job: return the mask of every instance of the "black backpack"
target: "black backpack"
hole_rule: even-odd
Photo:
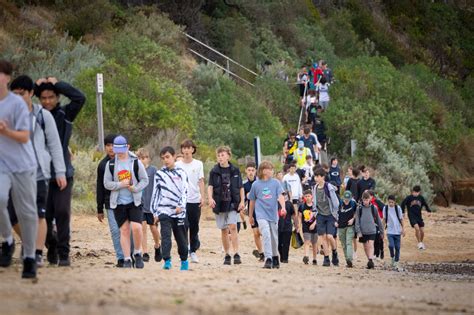
[[[138,182],[137,183],[141,182],[140,181],[138,174],[139,174],[139,168],[138,159],[135,159],[133,162],[133,172]],[[115,160],[116,159],[113,159],[109,160],[109,169],[112,175],[112,177],[114,176]]]
[[[383,214],[386,221],[387,226],[388,224],[388,217],[389,219],[388,212],[388,205],[385,205],[383,209]],[[395,210],[398,221],[402,224],[402,221],[399,215],[398,209],[398,205],[396,203],[395,206]]]

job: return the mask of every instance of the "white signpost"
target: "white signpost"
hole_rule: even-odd
[[[104,92],[103,74],[99,72],[96,76],[96,91],[97,111],[98,133],[99,149],[104,152],[104,136],[103,119],[102,100],[102,96]]]

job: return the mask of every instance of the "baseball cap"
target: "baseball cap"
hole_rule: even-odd
[[[343,197],[345,200],[349,200],[352,199],[352,195],[351,191],[345,191],[343,195]]]
[[[128,151],[128,143],[127,139],[124,136],[120,135],[116,137],[115,138],[113,142],[113,152],[116,153],[124,153]]]

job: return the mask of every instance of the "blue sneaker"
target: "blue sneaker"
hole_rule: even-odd
[[[181,261],[181,266],[180,270],[183,271],[188,271],[189,269],[189,264],[187,260],[185,261]]]
[[[171,259],[168,259],[167,261],[166,259],[163,267],[163,269],[168,270],[170,270],[172,266]]]

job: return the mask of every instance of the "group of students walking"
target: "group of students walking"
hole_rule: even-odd
[[[22,278],[36,278],[36,268],[43,265],[43,247],[48,247],[47,258],[49,263],[61,266],[70,266],[70,232],[71,202],[74,171],[71,162],[71,155],[69,147],[73,123],[85,103],[85,96],[78,90],[69,84],[53,77],[41,78],[34,82],[30,77],[23,75],[12,80],[13,65],[8,61],[0,59],[0,233],[3,239],[0,257],[0,267],[7,267],[11,264],[15,246],[12,229],[20,235],[22,247],[21,257],[23,262]],[[60,95],[67,97],[71,102],[60,107]],[[34,104],[31,98],[35,95],[41,104]]]
[[[321,147],[311,125],[304,127],[300,135],[290,134],[284,145],[285,166],[275,174],[273,163],[264,160],[258,166],[251,162],[246,165],[247,181],[243,181],[239,167],[231,163],[232,153],[230,147],[222,146],[216,150],[217,162],[209,173],[207,190],[205,186],[203,163],[193,157],[198,147],[189,139],[181,143],[179,152],[167,145],[158,152],[163,166],[159,169],[151,165],[152,157],[149,150],[141,148],[132,153],[126,136],[112,134],[105,137],[105,156],[97,167],[97,217],[102,223],[106,212],[118,268],[143,268],[151,259],[147,244],[147,229],[151,231],[154,247],[151,255],[157,263],[163,261],[163,269],[168,270],[173,267],[171,255],[172,235],[177,245],[181,270],[189,270],[189,262],[199,263],[197,252],[200,248],[199,226],[201,211],[206,199],[215,216],[216,226],[220,230],[225,265],[242,264],[239,246],[239,232],[241,223],[246,230],[246,213],[255,241],[254,256],[267,268],[279,268],[281,263],[288,263],[292,235],[301,234],[304,240],[304,263],[309,264],[309,250],[312,249],[312,264],[318,264],[317,255],[323,255],[323,266],[338,265],[337,238],[341,241],[347,267],[352,267],[358,237],[368,258],[367,268],[373,268],[375,255],[383,258],[383,237],[386,228],[393,265],[397,267],[400,254],[400,236],[404,234],[403,211],[407,206],[410,223],[415,229],[420,249],[425,249],[421,206],[430,211],[417,185],[400,206],[395,205],[395,198],[390,196],[386,207],[374,196],[375,182],[370,176],[368,168],[349,169],[347,178],[343,178],[336,158],[331,159],[331,166],[323,165],[318,157]],[[74,87],[53,77],[39,79],[35,83],[28,76],[20,76],[11,82],[12,64],[0,60],[0,188],[0,233],[3,239],[0,257],[0,267],[7,267],[11,264],[15,246],[12,229],[21,236],[23,268],[22,278],[36,278],[37,267],[43,265],[43,247],[48,247],[46,258],[51,265],[70,266],[70,234],[71,198],[74,172],[69,147],[73,123],[85,102],[85,96]],[[62,107],[58,100],[62,94],[71,101]],[[39,98],[40,104],[32,103],[33,94]],[[304,160],[298,159],[300,151],[305,151]]]

